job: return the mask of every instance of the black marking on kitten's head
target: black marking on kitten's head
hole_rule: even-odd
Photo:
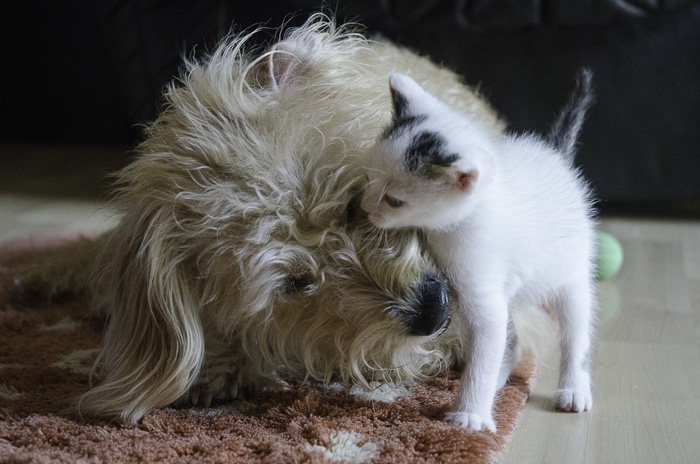
[[[427,116],[423,115],[411,116],[399,120],[395,119],[392,122],[391,126],[388,127],[382,135],[383,139],[395,140],[401,137],[405,133],[411,130],[416,126],[427,119]]]
[[[445,141],[438,133],[430,131],[422,131],[413,136],[405,155],[405,164],[408,171],[413,173],[423,169],[429,165],[446,167],[451,165],[460,158],[458,155],[445,152]]]

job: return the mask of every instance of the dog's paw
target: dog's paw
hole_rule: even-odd
[[[496,426],[493,418],[489,415],[481,415],[476,413],[464,412],[457,412],[453,411],[447,413],[444,419],[448,422],[458,425],[468,430],[476,432],[484,430],[488,430],[495,433],[496,431]]]
[[[211,382],[201,381],[190,388],[186,396],[186,403],[195,406],[211,407],[212,401],[226,401],[239,399],[243,397],[243,392],[235,376],[229,375],[227,376],[220,376]]]
[[[220,374],[214,375],[209,374],[206,378],[200,379],[196,384],[192,386],[184,397],[179,400],[178,404],[197,406],[210,407],[213,402],[224,402],[249,398],[259,393],[276,390],[288,390],[292,387],[286,382],[277,378],[260,377],[242,382],[239,374]]]
[[[591,410],[593,402],[590,390],[582,390],[566,388],[567,389],[558,389],[554,395],[554,404],[557,409],[568,412],[581,412]]]

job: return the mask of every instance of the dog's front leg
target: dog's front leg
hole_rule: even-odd
[[[465,315],[470,332],[469,336],[467,360],[451,412],[447,413],[445,419],[470,430],[477,431],[485,429],[495,432],[496,428],[492,412],[502,362],[506,346],[508,319],[508,306],[504,297],[496,292],[491,295],[475,299],[474,296],[460,295],[460,309]]]
[[[215,330],[209,328],[205,329],[205,357],[195,383],[190,388],[185,396],[177,402],[182,403],[209,407],[213,401],[227,401],[246,398],[260,392],[272,390],[286,385],[273,371],[254,350],[244,350],[240,343],[240,339],[235,336],[226,337],[224,341]]]

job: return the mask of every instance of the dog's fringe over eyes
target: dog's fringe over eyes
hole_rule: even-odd
[[[257,56],[245,50],[252,33],[228,37],[204,61],[189,60],[180,79],[166,88],[166,108],[150,127],[134,161],[117,175],[114,205],[121,215],[119,226],[73,255],[86,262],[85,252],[96,254],[88,288],[108,319],[104,343],[93,372],[94,386],[73,404],[78,413],[137,422],[147,411],[185,399],[207,403],[215,399],[229,399],[277,386],[279,371],[325,382],[337,379],[365,386],[372,380],[415,381],[458,361],[464,341],[459,319],[427,336],[411,335],[411,322],[425,309],[421,303],[422,279],[439,274],[415,230],[379,232],[354,208],[365,182],[361,156],[391,121],[391,100],[387,80],[390,72],[408,72],[455,108],[475,112],[497,133],[504,128],[485,103],[451,73],[414,54],[387,43],[371,42],[349,27],[338,27],[324,15],[313,15],[305,25],[285,32],[279,41]],[[47,286],[55,289],[64,274],[41,269],[40,276],[56,276]]]

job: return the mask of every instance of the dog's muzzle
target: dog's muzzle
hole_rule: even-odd
[[[410,335],[419,336],[424,336],[431,335],[439,331],[444,331],[450,322],[449,303],[447,288],[445,284],[439,277],[434,274],[427,274],[422,277],[420,288],[417,293],[417,298],[414,310],[412,316],[408,322]]]

